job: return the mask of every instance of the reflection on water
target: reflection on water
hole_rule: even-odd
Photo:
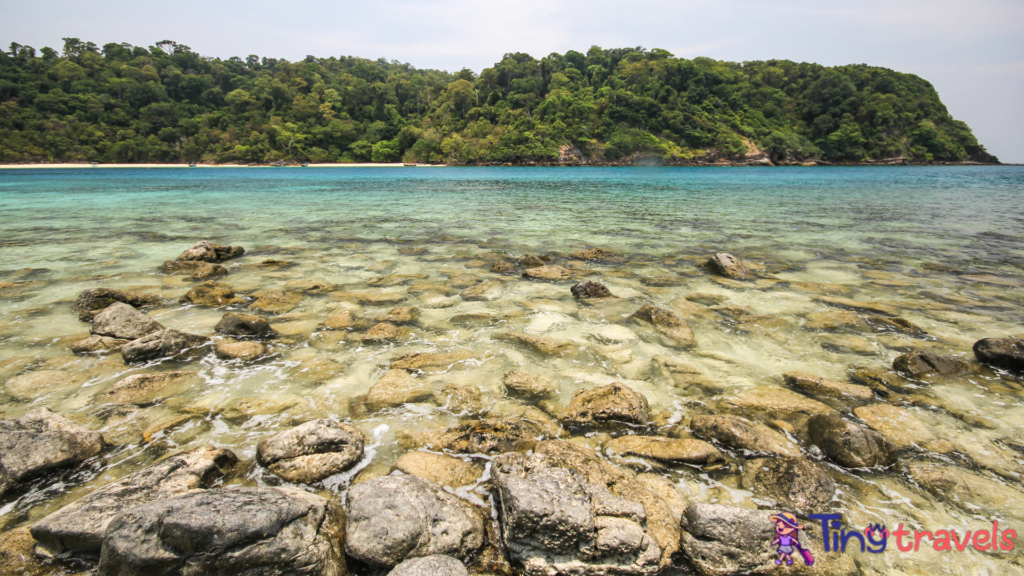
[[[973,361],[971,347],[978,338],[1024,334],[1024,169],[1007,168],[705,169],[263,169],[166,171],[114,170],[0,172],[0,383],[0,412],[14,418],[42,405],[103,432],[112,447],[95,461],[2,496],[0,522],[9,528],[30,522],[171,451],[208,444],[231,449],[243,459],[244,472],[228,482],[279,482],[254,464],[256,443],[268,434],[320,416],[349,421],[367,436],[366,458],[358,467],[315,488],[341,497],[354,475],[387,473],[409,434],[481,415],[512,416],[532,421],[552,435],[563,434],[553,416],[581,388],[619,381],[646,395],[660,433],[687,438],[689,415],[716,411],[719,400],[756,386],[785,386],[781,374],[798,371],[845,382],[852,365],[887,369],[898,354],[918,349]],[[900,466],[885,472],[852,472],[824,462],[840,488],[835,506],[853,527],[879,522],[925,528],[971,529],[996,519],[1012,527],[1024,524],[1021,490],[1024,385],[1012,376],[973,364],[964,376],[903,382],[904,390],[890,400],[922,423],[932,438],[903,450]],[[73,309],[74,298],[87,287],[119,288],[161,296],[165,303],[147,313],[165,326],[209,336],[226,310],[181,304],[178,299],[196,284],[187,276],[161,274],[158,267],[198,239],[247,247],[246,256],[224,263],[230,274],[216,280],[248,298],[281,288],[304,295],[295,308],[270,318],[279,334],[264,359],[247,364],[210,355],[190,364],[126,367],[119,356],[75,356],[69,346],[89,333]],[[858,556],[861,573],[1006,573],[1020,569],[1020,556],[968,552],[900,554],[892,546],[886,554]],[[434,392],[433,400],[368,413],[360,399],[400,353],[461,352],[453,364],[429,367],[415,376]],[[764,502],[741,485],[742,453],[719,470],[657,466],[694,500],[755,506]],[[928,460],[983,476],[1006,492],[945,497],[913,482],[906,465]],[[400,305],[420,311],[391,342],[363,342],[367,325],[352,331],[323,330],[324,319],[347,309],[371,325]],[[197,372],[184,384],[131,403],[114,403],[110,386],[131,374],[178,369]],[[683,349],[628,317],[645,303],[668,308],[688,320],[697,345]],[[539,404],[506,397],[501,381],[509,369],[544,375],[557,383],[557,396]],[[573,270],[575,279],[553,283],[525,280],[518,265],[510,275],[491,272],[493,262],[512,262],[529,253]],[[757,270],[757,280],[737,282],[711,276],[699,265],[718,250],[731,252]],[[574,344],[573,353],[551,357],[499,337],[511,330]],[[602,303],[579,303],[568,290],[579,279],[602,281],[619,299]],[[767,414],[753,415],[809,447],[801,422]],[[570,253],[599,245],[620,255],[604,262],[574,259]],[[15,376],[44,370],[58,374],[29,389],[8,384]],[[899,330],[879,319],[893,313],[921,330]],[[859,402],[821,398],[851,417]],[[478,300],[459,293],[488,280],[494,283]],[[665,358],[690,366],[687,378],[665,369]],[[466,498],[487,498],[483,482],[464,491]],[[465,401],[452,390],[478,388],[480,399]],[[849,298],[870,307],[836,306],[830,297]],[[584,440],[598,449],[608,437],[597,435]],[[289,261],[293,266],[260,266],[267,259]]]

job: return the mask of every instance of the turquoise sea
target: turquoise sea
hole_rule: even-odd
[[[619,381],[648,397],[656,434],[689,439],[692,414],[737,413],[782,432],[825,469],[838,487],[830,509],[842,512],[847,524],[972,529],[997,520],[1024,531],[1024,387],[1019,376],[977,365],[970,348],[980,337],[1024,336],[1024,167],[621,168],[409,168],[0,169],[0,417],[15,418],[43,405],[104,435],[110,449],[79,467],[42,477],[0,496],[0,530],[28,525],[54,510],[169,453],[210,443],[233,450],[243,461],[230,483],[280,484],[254,461],[256,442],[269,434],[320,416],[349,422],[367,436],[367,453],[357,466],[310,489],[342,500],[351,481],[389,473],[396,458],[417,445],[416,434],[482,417],[509,417],[532,422],[545,437],[571,437],[556,419],[575,391]],[[164,303],[145,312],[165,326],[226,341],[213,330],[223,314],[276,289],[297,295],[293,307],[265,315],[280,335],[258,361],[227,360],[211,352],[195,362],[126,366],[119,355],[74,355],[70,346],[90,334],[72,305],[80,292],[96,286],[156,294]],[[796,393],[782,376],[795,371],[852,384],[869,371],[899,382],[899,391],[870,401],[810,396],[890,438],[900,449],[900,464],[885,470],[847,470],[829,462],[807,441],[806,415],[737,401],[757,391]],[[743,480],[751,455],[726,448],[726,464],[708,468],[622,458],[605,451],[606,433],[571,438],[623,468],[668,477],[690,501],[770,508],[775,498]],[[848,574],[1021,574],[1021,554],[898,552],[892,546],[885,554],[856,556]],[[199,239],[246,248],[246,255],[223,263],[229,274],[213,280],[245,300],[228,307],[203,307],[180,301],[199,281],[159,269]],[[392,358],[410,352],[455,353],[460,360],[413,374],[433,396],[370,412],[362,398],[385,373]],[[108,392],[127,375],[174,369],[196,372],[189,385],[168,388],[143,401],[121,402]],[[963,375],[902,378],[891,370],[894,357],[917,350],[958,358],[970,367]],[[630,316],[647,303],[670,310],[689,324],[695,343],[683,346]],[[508,396],[501,382],[510,369],[541,375],[556,383],[557,393],[542,403]],[[716,252],[730,252],[748,266],[752,276],[742,281],[712,276],[702,265]],[[522,277],[526,255],[566,269],[573,277],[548,283]],[[392,338],[371,342],[366,331],[397,307],[414,307]],[[583,279],[605,283],[617,299],[598,303],[576,301],[568,288]],[[573,352],[554,356],[507,337],[508,331],[570,344]],[[927,483],[918,472],[936,466],[960,488],[950,493]],[[349,330],[326,330],[324,320],[346,310],[365,322]],[[459,495],[488,506],[487,473]],[[891,404],[899,418],[886,420],[864,407]],[[594,247],[613,255],[596,261],[573,254]],[[487,458],[464,455],[486,470]]]

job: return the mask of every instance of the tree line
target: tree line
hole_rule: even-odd
[[[951,117],[931,84],[919,77],[865,64],[832,67],[780,60],[733,63],[704,58],[683,59],[661,49],[623,48],[553,53],[540,59],[514,52],[483,72],[422,70],[402,62],[351,57],[307,58],[299,62],[255,56],[222,59],[201,56],[187,46],[167,40],[145,47],[111,43],[101,46],[66,37],[62,51],[13,44],[0,54],[0,162],[201,162],[205,163],[344,162],[443,162],[461,164],[629,163],[648,160],[670,164],[742,159],[757,150],[776,163],[809,161],[866,162],[902,156],[916,162],[953,161],[999,162],[980,145],[966,124]]]

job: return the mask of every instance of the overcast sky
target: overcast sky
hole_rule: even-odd
[[[147,46],[165,38],[186,44],[203,55],[222,57],[256,55],[298,60],[306,56],[349,55],[400,60],[421,68],[438,68],[453,71],[466,67],[478,72],[500,60],[505,52],[526,52],[538,58],[553,52],[586,51],[590,46],[663,48],[680,57],[704,56],[731,61],[785,59],[832,64],[866,63],[920,75],[933,83],[954,118],[967,121],[982,144],[1004,162],[1024,163],[1024,7],[1022,0],[862,0],[858,2],[819,0],[750,1],[746,0],[650,0],[646,2],[539,0],[472,2],[468,0],[390,0],[367,2],[302,0],[272,1],[183,0],[158,2],[117,0],[95,3],[67,0],[6,3],[0,23],[0,42],[61,48],[61,37],[70,36],[97,43],[122,42]]]

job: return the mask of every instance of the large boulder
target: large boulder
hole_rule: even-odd
[[[185,574],[229,576],[287,574],[318,576],[345,576],[347,571],[341,544],[344,537],[344,523],[341,511],[329,500],[296,488],[234,487],[194,492],[134,507],[115,517],[108,526],[104,537],[99,567],[99,576],[167,576]]]
[[[916,351],[901,355],[893,360],[893,369],[906,376],[914,378],[936,373],[943,376],[953,376],[961,374],[966,371],[968,367],[966,363],[958,359],[926,352]]]
[[[814,416],[808,422],[808,432],[810,441],[825,453],[833,461],[847,468],[865,468],[886,467],[896,463],[898,456],[898,449],[894,444],[879,433],[844,419],[837,413]]]
[[[264,339],[273,338],[278,335],[266,319],[256,315],[227,312],[217,324],[214,329],[216,333],[232,336],[238,339]]]
[[[796,457],[801,455],[799,447],[784,435],[760,423],[751,421],[741,417],[730,415],[694,415],[691,419],[690,428],[696,435],[716,441],[728,447],[757,454]]]
[[[654,575],[659,568],[661,551],[656,541],[647,531],[647,515],[643,505],[614,495],[603,485],[588,483],[585,477],[568,469],[551,465],[545,455],[506,454],[493,459],[492,472],[501,528],[501,539],[512,561],[522,567],[522,573],[528,576],[557,574],[592,575]]]
[[[345,548],[349,556],[378,567],[392,567],[410,558],[441,554],[467,559],[480,548],[483,542],[484,526],[480,512],[461,499],[446,492],[438,486],[415,476],[393,475],[372,479],[355,485],[349,490]]]
[[[1016,338],[986,338],[976,342],[973,347],[973,351],[976,357],[980,362],[1001,368],[1017,371],[1024,371],[1024,340]]]
[[[76,300],[75,306],[79,312],[79,321],[91,321],[95,315],[115,302],[120,302],[136,308],[140,308],[148,306],[155,306],[161,303],[161,298],[147,294],[103,288],[94,288],[83,291]]]
[[[650,305],[645,305],[635,312],[630,318],[652,325],[660,334],[673,341],[677,347],[691,347],[694,343],[694,335],[687,322],[668,310]]]
[[[126,364],[140,363],[163,358],[186,359],[202,354],[211,340],[204,336],[190,334],[171,329],[164,329],[133,341],[123,346],[121,350],[123,359]]]
[[[457,458],[446,455],[423,451],[412,451],[404,454],[396,460],[394,466],[396,470],[423,478],[440,486],[448,486],[454,488],[474,484],[481,478],[483,471],[480,467]]]
[[[461,561],[450,556],[440,555],[433,555],[415,558],[404,561],[389,572],[387,576],[469,576],[469,572]]]
[[[699,574],[720,575],[746,573],[771,566],[771,560],[778,557],[770,543],[774,538],[774,524],[769,520],[769,512],[718,504],[695,503],[688,506],[683,516],[680,546],[684,554]]]
[[[629,426],[646,427],[650,421],[648,400],[644,396],[621,383],[614,383],[589,390],[577,390],[569,404],[559,418],[565,426],[573,428],[601,428]]]
[[[129,305],[121,302],[115,302],[94,316],[90,332],[95,335],[127,340],[135,340],[163,329],[161,324]]]
[[[139,505],[186,493],[192,490],[207,488],[217,481],[237,462],[237,458],[231,451],[210,447],[199,448],[172,456],[119,479],[59,509],[34,524],[31,529],[33,537],[52,554],[99,555],[106,527],[121,512]]]
[[[363,434],[351,426],[328,419],[317,419],[262,439],[257,446],[257,461],[276,475],[292,483],[313,483],[350,468],[362,458],[365,440]]]
[[[226,246],[213,244],[207,241],[198,241],[182,253],[177,259],[179,261],[189,261],[218,262],[241,256],[246,252],[242,246]]]
[[[832,500],[836,492],[835,482],[821,466],[804,458],[766,458],[747,461],[742,479],[744,488],[752,490],[758,495],[774,499],[781,508],[804,514],[808,514],[821,509]]]
[[[87,430],[46,408],[37,408],[19,418],[0,420],[0,495],[17,484],[52,469],[71,466],[99,454],[103,447],[102,437],[100,433]]]
[[[715,253],[704,265],[714,274],[728,278],[735,279],[739,279],[746,278],[750,273],[738,258],[729,253]]]

